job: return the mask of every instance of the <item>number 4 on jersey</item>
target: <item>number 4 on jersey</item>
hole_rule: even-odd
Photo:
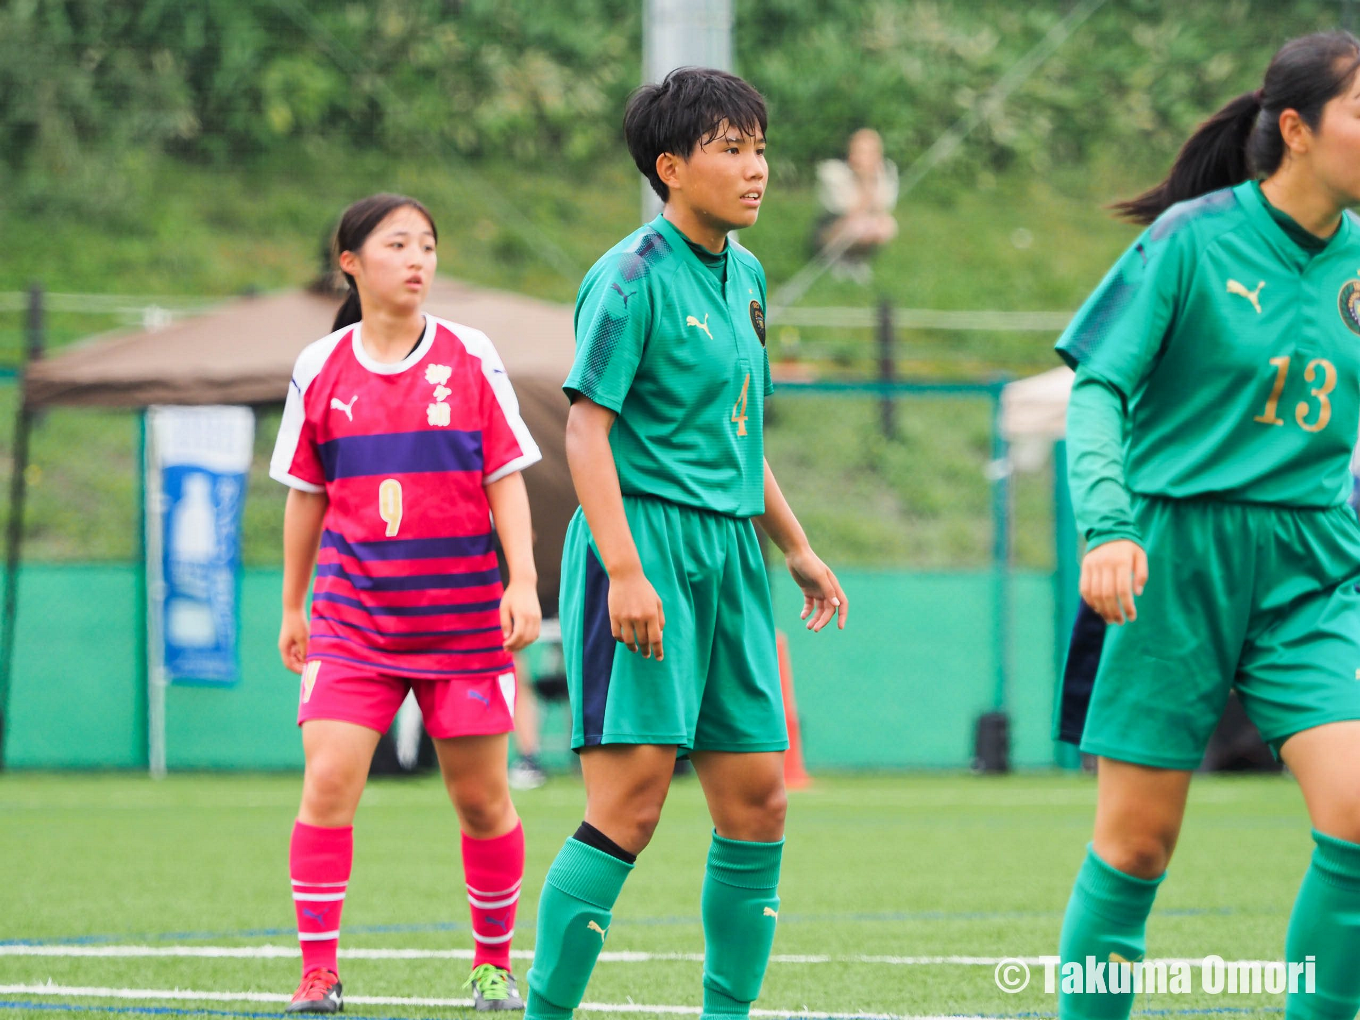
[[[747,408],[750,376],[749,371],[745,377],[738,400],[734,404],[730,420],[738,425],[737,436],[747,436],[746,422],[748,418]]]

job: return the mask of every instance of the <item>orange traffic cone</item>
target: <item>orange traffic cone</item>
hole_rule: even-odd
[[[781,631],[776,631],[776,638],[779,669],[789,744],[784,763],[784,772],[786,788],[793,790],[805,789],[812,784],[812,779],[806,770],[802,751],[801,734],[796,707],[791,662],[786,635]]]

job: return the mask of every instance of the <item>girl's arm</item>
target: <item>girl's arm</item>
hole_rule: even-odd
[[[501,620],[503,639],[507,650],[518,651],[537,639],[542,616],[536,588],[537,574],[533,554],[533,539],[529,501],[522,473],[515,471],[486,486],[486,494],[509,573],[509,578],[501,605]]]
[[[808,621],[808,630],[819,631],[836,615],[839,630],[844,628],[848,615],[848,600],[833,572],[814,553],[802,528],[788,504],[766,459],[764,463],[764,483],[765,513],[755,519],[785,556],[788,569],[804,594],[805,602],[801,618]]]
[[[1069,401],[1067,421],[1067,446],[1069,481],[1079,533],[1087,542],[1080,583],[1081,597],[1110,624],[1136,619],[1134,596],[1141,595],[1148,576],[1148,565],[1142,538],[1134,520],[1130,497],[1125,481],[1123,440],[1126,423],[1124,396],[1115,387],[1082,365],[1077,371]]]
[[[307,594],[318,551],[324,517],[329,502],[325,493],[312,493],[290,488],[287,498],[284,517],[284,543],[283,616],[279,642],[279,648],[284,665],[294,673],[301,673],[305,665],[309,628],[305,607]]]
[[[663,658],[662,636],[664,614],[659,597],[644,574],[626,516],[617,471],[608,436],[617,415],[612,410],[579,396],[570,407],[566,433],[566,452],[573,483],[610,583],[608,601],[613,636],[633,652],[641,649],[644,657]]]

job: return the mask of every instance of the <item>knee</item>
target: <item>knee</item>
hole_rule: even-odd
[[[768,841],[772,841],[782,838],[787,812],[787,794],[782,782],[763,793],[752,806],[754,816],[768,832],[775,833]]]
[[[1110,845],[1097,848],[1097,854],[1107,865],[1125,874],[1145,879],[1156,879],[1165,872],[1170,860],[1175,840],[1153,833],[1136,836],[1125,836],[1115,841]]]
[[[715,805],[714,817],[718,833],[726,838],[755,842],[776,842],[783,838],[787,807],[787,797],[783,782],[779,781],[745,790],[739,800],[722,805]]]
[[[1334,811],[1314,824],[1316,830],[1334,839],[1354,844],[1360,844],[1360,805],[1347,805],[1345,809]]]
[[[638,848],[632,852],[639,852],[649,844],[659,823],[661,815],[661,807],[659,803],[643,802],[638,804],[632,822],[630,836],[633,845]]]
[[[301,816],[309,823],[324,826],[344,826],[352,823],[355,805],[362,787],[363,775],[355,776],[352,771],[341,763],[322,759],[308,764],[305,771]]]
[[[451,790],[452,799],[463,831],[473,838],[489,838],[504,831],[513,809],[508,790],[471,784],[457,786]]]

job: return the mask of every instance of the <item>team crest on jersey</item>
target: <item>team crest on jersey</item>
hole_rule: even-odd
[[[765,318],[760,303],[756,300],[750,301],[750,315],[753,327],[760,342],[763,348],[766,343],[766,333]]]
[[[1360,279],[1353,279],[1346,282],[1340,290],[1338,302],[1339,312],[1343,321],[1353,333],[1360,335]]]
[[[435,387],[433,395],[435,402],[427,405],[427,420],[429,425],[435,427],[448,427],[451,422],[451,408],[445,401],[452,391],[445,385],[451,378],[451,366],[432,364],[427,367],[425,376],[428,383]]]

